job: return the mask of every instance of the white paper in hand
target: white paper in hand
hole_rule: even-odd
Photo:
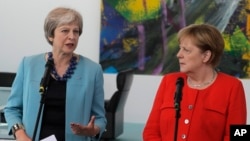
[[[50,136],[45,138],[40,141],[57,141],[57,140],[55,136],[56,135],[52,135]]]

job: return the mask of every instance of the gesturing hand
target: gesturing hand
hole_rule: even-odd
[[[98,127],[94,124],[95,120],[95,116],[92,116],[87,126],[82,125],[78,123],[71,123],[71,128],[73,133],[77,135],[88,136],[93,136],[97,135],[100,131],[99,127]]]
[[[32,141],[31,138],[28,137],[28,136],[23,129],[19,129],[21,130],[17,130],[15,133],[16,137],[16,141]]]

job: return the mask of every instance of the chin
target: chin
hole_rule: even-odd
[[[178,70],[183,73],[186,73],[187,71],[183,69]]]

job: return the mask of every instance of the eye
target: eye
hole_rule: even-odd
[[[79,36],[80,32],[81,31],[77,30],[72,31],[75,33],[73,34],[78,34]]]
[[[189,50],[185,48],[182,49],[187,52],[189,51]]]
[[[60,32],[67,33],[70,31],[65,29],[64,29]]]
[[[188,49],[186,48],[183,48],[184,52],[188,53],[192,52]]]

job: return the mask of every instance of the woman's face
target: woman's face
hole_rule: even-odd
[[[54,33],[54,37],[49,38],[49,40],[53,42],[53,50],[57,52],[66,54],[73,53],[73,52],[76,48],[78,43],[79,36],[79,26],[78,28],[77,24],[68,24],[66,25],[59,26],[55,29]]]
[[[185,73],[194,72],[198,70],[208,61],[209,57],[208,58],[210,52],[203,52],[196,46],[195,46],[190,38],[186,37],[186,38],[181,39],[179,46],[180,48],[177,54],[177,58],[179,59],[180,71]]]

